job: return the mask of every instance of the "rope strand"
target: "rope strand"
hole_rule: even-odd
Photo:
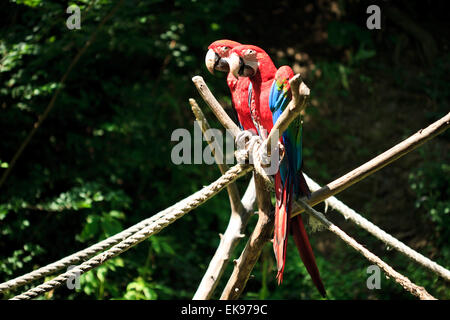
[[[416,251],[409,247],[405,244],[392,236],[353,210],[333,196],[326,200],[326,203],[332,208],[339,212],[347,219],[348,219],[360,227],[364,229],[387,245],[397,250],[412,260],[427,268],[448,281],[450,281],[450,271]],[[320,186],[310,178],[304,174],[308,184],[313,191],[320,189]]]
[[[176,209],[160,217],[155,221],[146,227],[120,242],[104,252],[98,255],[51,280],[44,283],[30,290],[11,299],[12,300],[24,300],[34,298],[60,286],[70,278],[80,275],[102,264],[108,260],[124,252],[143,241],[152,235],[157,233],[167,226],[208,200],[219,192],[229,184],[233,182],[240,177],[252,170],[252,167],[247,165],[236,165],[230,169],[223,175],[213,183],[197,192],[190,197],[188,201],[183,201],[184,205],[176,205]]]

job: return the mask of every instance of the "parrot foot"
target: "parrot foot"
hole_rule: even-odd
[[[235,142],[236,140],[237,149],[235,152],[235,156],[239,164],[245,164],[248,159],[250,163],[254,165],[255,170],[265,181],[269,185],[274,181],[268,176],[277,172],[271,173],[270,169],[271,159],[268,155],[265,147],[261,148],[264,144],[262,139],[259,135],[255,135],[252,131],[246,130],[240,132],[236,137]]]
[[[249,152],[253,147],[255,142],[255,138],[260,138],[251,131],[249,130],[245,130],[238,133],[235,139],[237,149],[235,152],[235,156],[239,164],[243,164],[246,163],[249,158]]]
[[[254,144],[250,147],[252,147],[251,152],[252,152],[251,157],[251,163],[253,163],[256,172],[263,178],[267,185],[269,190],[274,181],[271,175],[275,174],[278,170],[278,165],[272,165],[272,160],[270,156],[268,156],[266,146],[263,141],[259,136],[258,139],[255,139]]]

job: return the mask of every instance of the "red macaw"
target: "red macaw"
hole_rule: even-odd
[[[246,77],[244,77],[237,79],[230,73],[228,73],[227,82],[229,88],[231,92],[232,102],[234,108],[237,114],[239,123],[242,129],[251,131],[256,134],[257,131],[250,113],[249,105],[248,101],[250,80]],[[211,74],[214,74],[214,69],[223,72],[229,72],[229,67],[227,59],[231,50],[231,49],[242,44],[231,40],[217,40],[209,45],[205,59],[205,63],[207,68]]]
[[[249,79],[250,83],[248,93],[248,102],[250,109],[252,119],[259,134],[262,138],[266,138],[273,126],[272,114],[269,108],[261,107],[259,106],[266,105],[260,101],[268,101],[271,86],[277,69],[268,55],[263,51],[264,55],[258,55],[258,50],[263,50],[255,46],[248,45],[242,46],[242,45],[232,49],[231,52],[235,52],[234,59],[231,59],[231,54],[228,59],[229,64],[237,62],[237,70],[234,70],[234,77],[237,79]],[[246,60],[244,64],[242,58],[237,53],[236,48],[244,48]],[[264,65],[264,68],[258,68],[258,65]],[[230,75],[232,70],[230,64]]]
[[[284,154],[280,163],[279,171],[275,176],[275,188],[276,198],[275,221],[273,247],[277,263],[277,274],[278,284],[282,282],[286,256],[287,242],[287,231],[291,230],[301,258],[316,287],[322,296],[326,294],[309,240],[300,214],[290,219],[293,199],[305,195],[310,197],[310,191],[301,172],[302,164],[302,139],[301,118],[296,118],[282,135],[280,141],[284,147]],[[251,84],[250,100],[260,123],[269,133],[278,118],[291,99],[289,80],[295,75],[290,67],[284,66],[277,70],[267,53],[259,47],[248,45],[241,45],[232,49],[229,58],[230,73],[237,77],[249,77]]]

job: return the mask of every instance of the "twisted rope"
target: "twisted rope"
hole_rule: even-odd
[[[385,274],[391,277],[407,291],[422,300],[435,300],[437,299],[427,292],[425,288],[412,283],[409,279],[396,271],[377,256],[368,250],[362,245],[357,242],[325,217],[321,212],[317,211],[311,207],[303,200],[301,198],[298,202],[305,210],[309,214],[316,218],[330,231],[334,233],[350,246],[363,255],[366,259],[375,264],[386,273]]]
[[[142,221],[115,235],[89,247],[64,258],[48,265],[16,278],[0,284],[0,293],[17,288],[38,279],[54,273],[69,266],[77,263],[97,254],[98,253],[120,242],[137,232],[148,226],[166,214],[174,209],[176,205],[170,207],[149,218]]]
[[[61,285],[69,279],[80,275],[102,264],[108,260],[115,257],[160,231],[167,226],[208,200],[219,192],[229,184],[253,169],[251,166],[238,164],[230,169],[216,181],[200,190],[195,193],[174,206],[174,208],[165,214],[158,214],[158,218],[154,222],[128,237],[104,252],[79,265],[55,278],[40,285],[20,295],[14,297],[12,300],[22,300],[34,298]]]
[[[246,130],[244,131],[239,131],[236,136],[235,139],[237,150],[235,151],[235,155],[237,162],[237,163],[244,164],[249,158],[249,150],[254,144],[256,140],[260,139],[260,137],[256,135],[253,135],[250,131]]]
[[[263,166],[271,163],[271,159],[267,154],[266,146],[263,139],[258,135],[253,135],[250,131],[246,130],[244,131],[240,131],[236,136],[236,141],[237,149],[235,153],[236,158],[238,163],[245,163],[248,158],[251,164],[253,164],[255,170],[265,181],[266,185],[270,186],[273,182],[267,173],[265,168]]]
[[[346,219],[350,219],[355,224],[364,229],[387,245],[397,250],[412,260],[427,268],[448,281],[450,281],[450,271],[416,251],[409,247],[405,244],[392,236],[365,218],[333,196],[325,200],[325,203],[342,214]],[[319,190],[321,187],[304,173],[304,175],[308,184],[313,191]]]
[[[193,194],[180,202],[137,224],[115,235],[76,253],[43,267],[21,276],[0,284],[0,294],[5,291],[14,289],[46,276],[54,273],[71,265],[76,264],[89,258],[104,250],[113,246],[150,225],[157,220],[176,209],[179,206],[185,205],[196,194]],[[258,152],[262,143],[262,139],[258,136],[254,135],[248,131],[241,131],[236,139],[238,147],[236,153],[237,162],[243,165],[250,156],[257,160],[254,165],[257,172],[264,178],[267,183],[270,179],[265,173],[260,163],[262,155]]]
[[[155,222],[169,214],[178,212],[182,206],[187,204],[198,195],[198,192],[189,197],[181,201],[173,206],[168,208],[154,216],[114,236],[88,248],[63,259],[38,270],[32,272],[28,274],[9,281],[3,284],[0,284],[0,292],[19,286],[56,271],[69,265],[80,261],[91,255],[95,254],[107,248],[120,242],[135,233],[135,235],[139,232],[146,231],[144,230],[155,226]],[[407,249],[403,248],[397,249],[403,253],[409,249],[410,250],[418,255],[413,255],[412,259],[433,270],[438,270],[437,273],[441,272],[441,275],[448,280],[448,274],[446,275],[447,270],[434,262],[424,257],[405,245]],[[256,153],[261,147],[261,141],[257,138],[255,138],[253,143],[249,144],[246,151],[246,154],[252,156],[257,159],[255,167],[256,171],[260,160],[264,157],[262,153]],[[357,213],[343,204],[342,202],[341,205],[336,207],[342,210],[348,209],[345,214],[346,217],[350,217],[352,212],[354,213],[353,217],[357,217]],[[402,243],[391,236],[387,235],[393,239],[388,239],[391,243],[388,244],[394,247],[395,241],[398,241],[397,247],[401,247]],[[365,218],[359,217],[362,219],[355,218],[353,222],[369,231],[361,222]],[[81,273],[77,268],[70,270],[73,272],[65,274],[69,274],[65,279]],[[445,124],[448,125],[448,114],[447,116],[440,120],[440,122],[447,121]],[[428,262],[424,264],[419,261],[421,257],[428,260]],[[242,175],[251,170],[252,166],[246,166],[245,172]],[[113,256],[105,258],[102,258],[100,265],[104,261],[113,257]],[[148,237],[157,232],[161,229],[158,229],[146,237]],[[264,177],[263,170],[259,174]],[[95,265],[92,267],[85,270],[87,271],[95,267]],[[144,239],[135,243],[134,245],[144,240]],[[14,297],[19,298],[23,295]],[[433,132],[437,131],[435,127]],[[121,252],[128,250],[129,249],[125,249]],[[230,171],[237,167],[235,166]],[[377,230],[372,228],[372,231]],[[119,251],[116,255],[121,253]],[[435,123],[433,126],[437,126]],[[327,203],[331,203],[328,200]],[[26,296],[26,292],[23,296]],[[48,284],[46,283],[42,285]]]

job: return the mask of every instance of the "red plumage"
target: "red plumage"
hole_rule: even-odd
[[[288,236],[286,235],[289,229],[292,233],[301,258],[316,287],[323,297],[325,294],[325,290],[317,267],[312,249],[300,215],[290,219],[293,195],[293,181],[286,181],[283,187],[279,171],[275,176],[275,187],[276,201],[274,235],[273,246],[277,264],[277,275],[278,283],[281,284],[285,265],[286,253]],[[277,70],[272,61],[265,51],[258,47],[247,45],[243,45],[234,48],[231,52],[230,57],[231,68],[230,73],[241,75],[246,73],[251,74],[249,68],[254,70],[254,74],[249,77],[253,88],[252,97],[250,105],[253,117],[259,125],[270,133],[273,126],[273,122],[272,113],[269,106],[269,97],[272,86]],[[310,193],[303,176],[300,171],[300,189],[302,193],[309,196]],[[266,136],[260,129],[260,133],[264,139]],[[291,70],[280,68],[282,72]],[[236,55],[239,59],[231,56]],[[245,63],[248,63],[247,70]]]
[[[291,208],[285,207],[291,204],[290,198],[292,194],[288,192],[288,188],[284,188],[282,184],[281,179],[280,173],[275,174],[275,192],[276,196],[275,215],[274,232],[273,243],[273,247],[276,258],[277,266],[277,276],[278,284],[282,283],[286,257],[288,235],[287,230],[289,230],[289,224],[288,213]]]
[[[237,114],[239,122],[244,130],[251,130],[256,134],[257,131],[253,123],[248,103],[248,90],[250,82],[249,78],[243,77],[237,79],[230,73],[227,74],[227,84],[231,93],[232,104]],[[228,58],[231,49],[242,44],[231,40],[217,40],[209,45],[208,49],[213,51],[219,58]]]
[[[326,292],[319,273],[312,248],[309,241],[308,236],[304,227],[301,215],[298,215],[290,219],[291,225],[291,231],[299,253],[302,260],[316,287],[322,296],[324,297],[326,296]]]
[[[252,131],[256,134],[257,131],[254,124],[252,120],[250,109],[248,105],[248,95],[250,82],[249,78],[242,77],[237,80],[233,75],[229,73],[227,77],[227,83],[229,88],[231,92],[232,103],[237,113],[239,122],[244,130],[248,130]]]

